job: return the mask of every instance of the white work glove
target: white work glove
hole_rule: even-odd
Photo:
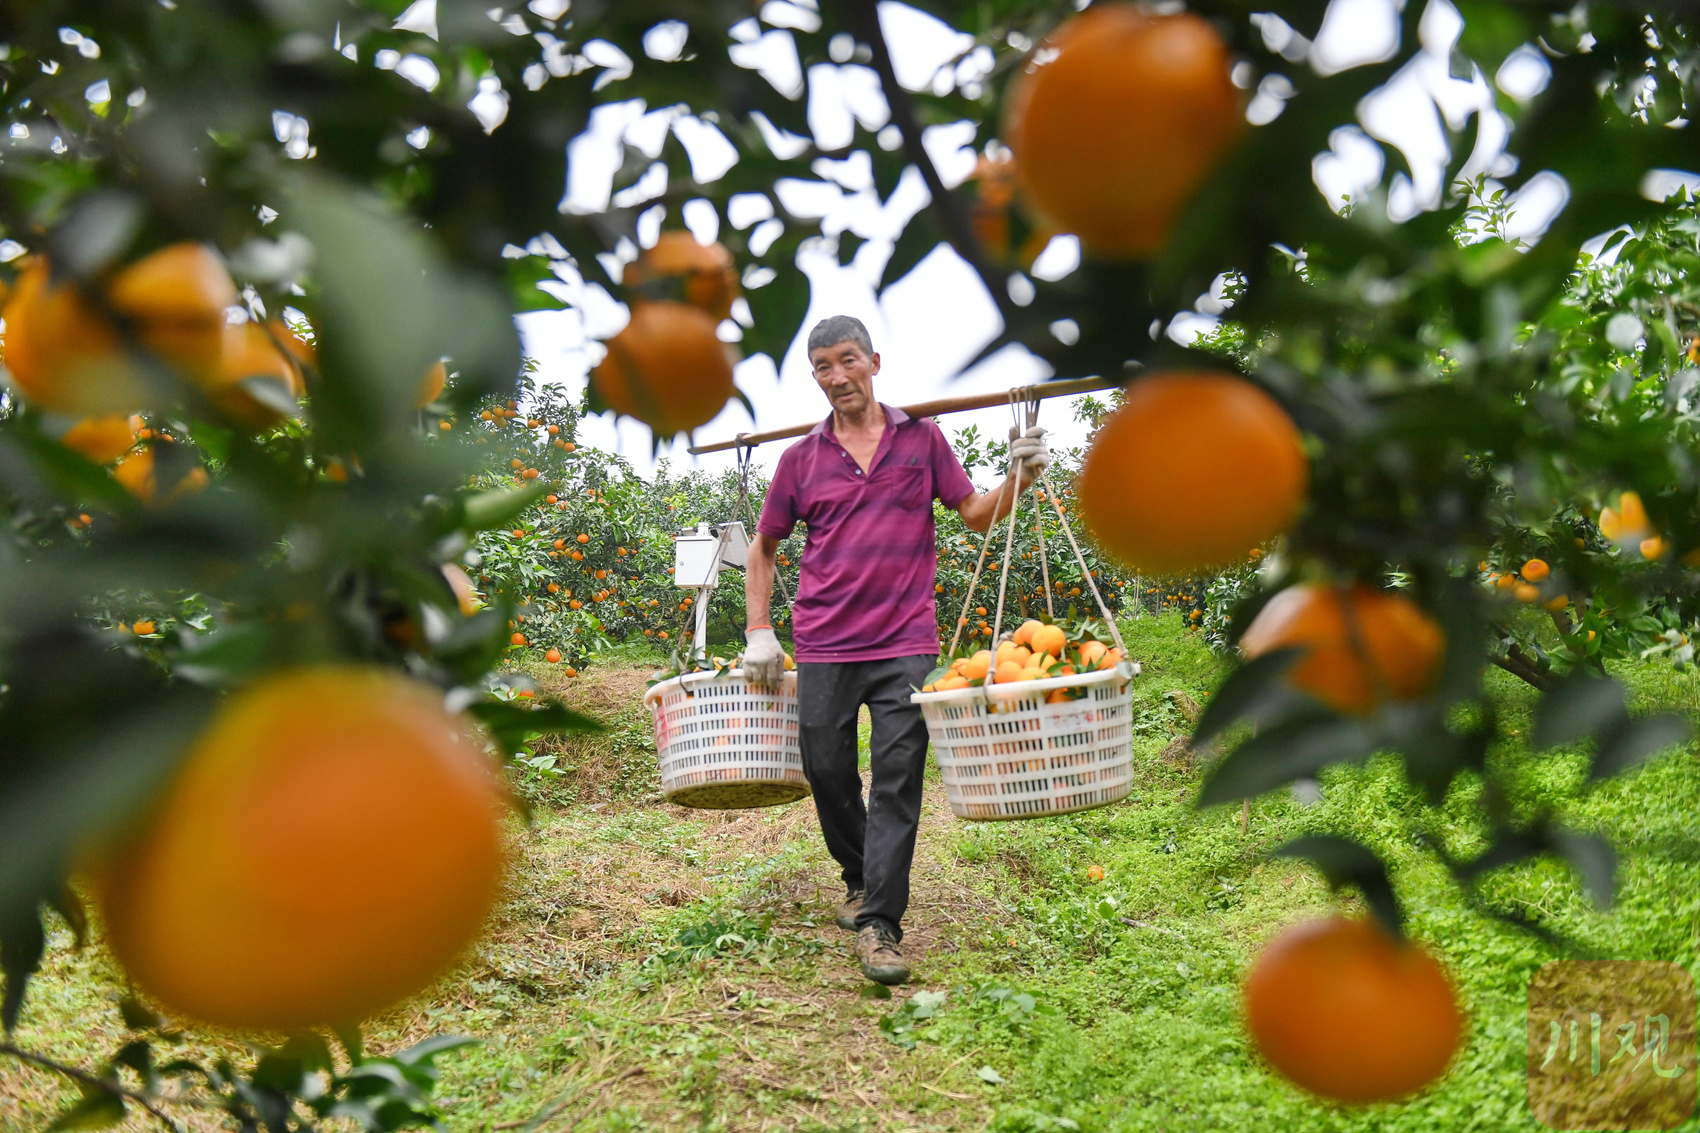
[[[1009,454],[1012,467],[1021,462],[1020,467],[1027,480],[1036,480],[1050,463],[1051,457],[1044,439],[1045,429],[1035,426],[1028,429],[1025,434],[1019,434],[1015,428],[1011,428]]]
[[[758,685],[777,686],[783,679],[785,653],[773,630],[769,628],[755,628],[747,631],[742,670],[745,679]]]

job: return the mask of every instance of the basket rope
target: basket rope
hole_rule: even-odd
[[[740,445],[737,450],[737,469],[739,480],[739,497],[734,509],[735,515],[741,514],[749,520],[748,534],[753,537],[757,532],[758,521],[749,498],[749,476],[754,445]],[[776,566],[774,576],[779,588],[784,604],[788,609],[791,604],[790,594],[782,571]]]
[[[1124,641],[1093,577],[1048,475],[1048,469],[1043,469],[1038,477],[1052,506],[1087,587],[1123,659],[1128,656]],[[992,636],[994,647],[1001,633],[1014,533],[1020,508],[1020,498],[1018,492],[1010,507]],[[1025,406],[1026,430],[1036,425],[1041,401],[1033,387],[1018,387],[1009,391],[1009,403],[1014,427],[1011,434],[1019,437],[1023,430],[1021,409]],[[994,522],[987,528],[950,645],[949,654],[955,654],[986,558],[986,550],[998,525]],[[1042,523],[1043,507],[1035,501],[1035,529],[1046,599],[1047,616],[1055,617],[1048,568],[1047,544]],[[999,489],[997,508],[1002,508],[1005,489],[1018,480],[1023,460],[1011,462],[1009,472]],[[989,667],[981,689],[989,688],[997,682],[994,665]]]

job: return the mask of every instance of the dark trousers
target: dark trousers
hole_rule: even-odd
[[[873,661],[797,664],[801,754],[827,847],[840,866],[848,890],[865,889],[866,897],[857,921],[858,929],[879,921],[901,939],[901,920],[909,900],[911,868],[920,814],[928,734],[920,709],[908,700],[936,664],[933,656],[915,656]],[[858,709],[866,704],[871,718],[871,780],[866,805],[858,762]]]

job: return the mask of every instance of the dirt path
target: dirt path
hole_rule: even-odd
[[[672,1129],[958,1129],[983,1127],[988,1111],[968,1065],[942,1071],[926,1051],[905,1051],[879,1025],[916,992],[946,988],[961,977],[965,955],[1004,939],[990,886],[956,856],[961,834],[936,781],[927,784],[905,949],[915,966],[915,982],[888,998],[862,978],[854,962],[850,937],[831,918],[843,891],[809,801],[760,811],[710,812],[667,806],[653,791],[653,754],[643,750],[645,723],[621,717],[611,735],[562,748],[580,763],[569,780],[578,797],[537,807],[531,826],[514,821],[516,861],[509,893],[479,951],[433,989],[368,1026],[368,1047],[391,1051],[434,1033],[470,1034],[482,1043],[442,1058],[442,1099],[451,1131],[521,1128],[541,1113],[540,1131]],[[16,1039],[20,1046],[79,1065],[97,1064],[123,1044],[126,1034],[108,993],[121,979],[98,939],[78,953],[60,933],[35,984]],[[11,1060],[0,1060],[0,1128],[42,1130],[76,1094],[62,1079]],[[606,703],[605,718],[634,703],[643,674],[613,672],[579,690],[580,698]],[[193,1031],[159,1056],[250,1058],[240,1041]],[[222,1129],[217,1113],[182,1112],[190,1131]],[[158,1129],[132,1117],[121,1130]]]
[[[694,812],[666,806],[595,806],[550,817],[530,836],[519,891],[478,970],[459,980],[459,988],[392,1021],[395,1042],[443,1029],[445,1000],[472,1021],[491,1007],[492,983],[525,990],[542,1016],[524,1008],[472,1030],[501,1035],[504,1057],[560,1063],[517,1097],[502,1074],[479,1075],[492,1050],[470,1054],[450,1078],[471,1072],[470,1092],[454,1108],[453,1129],[472,1129],[545,1112],[547,1130],[708,1127],[732,1131],[810,1126],[878,1129],[980,1127],[962,1108],[977,1096],[933,1082],[922,1061],[887,1039],[878,1022],[912,993],[941,985],[953,956],[995,932],[996,907],[966,883],[954,855],[956,825],[936,784],[928,785],[905,946],[916,967],[916,983],[880,999],[855,966],[848,935],[831,921],[841,889],[808,801],[770,812]],[[942,1120],[928,1101],[950,1107]]]

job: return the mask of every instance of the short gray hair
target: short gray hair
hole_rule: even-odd
[[[822,320],[810,331],[807,342],[807,350],[809,354],[818,349],[831,347],[844,342],[851,342],[860,347],[867,357],[872,358],[874,353],[869,333],[866,327],[859,319],[845,315],[834,315]]]

